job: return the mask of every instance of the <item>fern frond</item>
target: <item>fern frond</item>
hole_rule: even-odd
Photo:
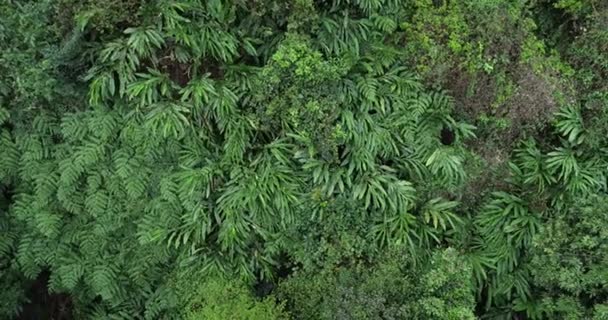
[[[580,144],[584,141],[585,135],[584,137],[585,131],[581,114],[579,109],[577,106],[569,105],[560,109],[560,111],[556,113],[555,125],[558,131],[564,136],[565,136],[570,143]]]
[[[151,57],[156,49],[160,49],[164,44],[164,39],[162,35],[154,28],[128,28],[123,32],[129,36],[127,40],[127,45],[135,52],[141,57],[145,57],[146,58]]]

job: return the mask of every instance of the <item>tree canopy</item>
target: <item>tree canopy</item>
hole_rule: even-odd
[[[148,0],[0,0],[0,318],[18,319],[608,319],[608,81],[608,2],[600,0]]]

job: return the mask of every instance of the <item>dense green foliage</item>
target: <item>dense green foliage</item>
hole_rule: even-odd
[[[164,1],[116,0],[0,0],[0,318],[78,319],[608,319],[608,59],[608,2],[597,0],[189,0]]]
[[[421,267],[412,267],[410,258],[397,252],[397,256],[388,255],[376,266],[357,265],[329,269],[324,269],[319,273],[304,272],[293,275],[280,286],[279,297],[291,304],[290,310],[299,318],[306,319],[404,319],[408,318],[421,319],[476,319],[473,313],[474,305],[470,275],[471,269],[466,260],[458,257],[455,250],[449,249],[442,252],[437,252]]]

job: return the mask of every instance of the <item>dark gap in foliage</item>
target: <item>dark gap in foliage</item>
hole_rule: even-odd
[[[477,317],[480,318],[486,313],[486,309],[485,302],[488,299],[487,290],[484,286],[480,291],[477,298],[474,312]]]
[[[203,63],[202,68],[203,73],[209,73],[211,78],[213,79],[220,80],[224,78],[224,71],[222,68],[220,63],[216,61],[210,59],[210,60]]]
[[[433,5],[437,8],[439,8],[445,5],[447,5],[447,0],[433,0]]]
[[[8,130],[10,132],[14,129],[14,125],[11,122],[7,121],[1,124],[0,125],[0,129],[4,129],[4,128]]]
[[[250,55],[245,52],[241,49],[239,53],[240,57],[236,62],[241,63],[247,66],[262,67],[265,65],[265,61],[262,60],[255,56]]]
[[[277,270],[277,277],[280,279],[286,278],[293,273],[293,272],[295,268],[293,264],[294,263],[288,262],[290,263],[285,263],[279,266],[279,267]]]
[[[278,258],[278,265],[275,270],[275,279],[260,279],[258,278],[254,286],[254,292],[256,296],[262,298],[267,296],[271,294],[277,286],[279,280],[288,278],[298,267],[291,259],[286,253],[281,253]]]
[[[388,159],[382,159],[382,164],[388,167],[393,168],[394,168],[395,163],[394,159],[390,158]]]
[[[536,28],[535,32],[538,37],[544,40],[545,44],[560,51],[564,51],[568,47],[569,47],[576,37],[581,31],[581,26],[578,25],[578,21],[570,14],[563,9],[557,8],[552,2],[542,2],[534,7],[534,15],[532,15],[538,28]]]
[[[255,52],[259,54],[257,55],[252,55],[248,53],[244,46],[240,46],[238,50],[239,52],[237,57],[236,58],[235,64],[243,64],[249,66],[259,67],[263,67],[265,65],[266,61],[260,57],[259,52]],[[256,48],[257,51],[260,48]]]
[[[331,9],[335,9],[333,4],[329,1],[323,0],[314,0],[313,3],[314,3],[314,7],[320,12],[335,12],[335,10],[331,11]]]
[[[162,71],[167,74],[172,81],[183,87],[191,80],[190,73],[190,66],[187,64],[178,62],[178,61],[169,60],[168,57],[164,57],[168,59],[161,60],[160,65]]]
[[[550,125],[545,125],[543,128],[538,130],[537,138],[542,142],[542,145],[545,145],[547,151],[552,149],[555,147],[560,147],[562,144],[560,139],[560,135],[555,133],[556,129]]]
[[[346,149],[346,145],[344,144],[339,144],[337,147],[337,152],[341,160],[342,159],[346,156],[347,152],[348,153]]]
[[[258,297],[265,297],[271,294],[275,287],[275,283],[267,279],[260,280],[258,279],[253,288],[254,288],[254,294]]]
[[[453,145],[453,144],[455,141],[455,133],[450,128],[444,127],[443,127],[441,131],[441,135],[440,139],[442,144],[445,145]]]
[[[0,210],[4,212],[7,210],[11,203],[13,203],[13,198],[14,192],[11,185],[4,185],[0,184]]]
[[[68,320],[73,319],[72,314],[72,301],[70,296],[66,294],[49,293],[47,290],[47,286],[49,279],[50,273],[47,269],[39,274],[37,278],[32,283],[27,293],[27,296],[29,303],[23,306],[23,310],[18,319],[21,320],[47,319],[58,320]]]
[[[314,0],[314,6],[318,12],[326,12],[332,14],[340,15],[340,21],[345,15],[352,19],[358,19],[367,18],[367,15],[365,11],[363,11],[361,7],[355,4],[349,4],[342,8],[336,5],[336,1]]]
[[[608,292],[605,292],[601,286],[597,285],[596,284],[594,292],[581,292],[581,299],[584,305],[588,308],[594,308],[594,306],[599,305],[608,301]],[[589,268],[585,268],[585,273],[590,272]]]

